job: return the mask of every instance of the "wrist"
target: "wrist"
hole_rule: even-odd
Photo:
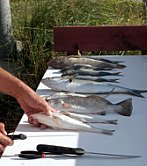
[[[17,79],[15,83],[16,87],[17,88],[12,91],[12,96],[16,98],[17,99],[21,96],[22,97],[25,92],[26,94],[27,90],[28,92],[30,88],[23,82],[22,81]]]

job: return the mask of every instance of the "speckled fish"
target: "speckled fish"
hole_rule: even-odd
[[[115,104],[113,104],[109,101],[102,97],[98,96],[93,96],[95,95],[89,96],[74,96],[68,95],[61,97],[61,96],[58,98],[52,98],[50,97],[45,100],[49,103],[50,107],[51,105],[54,109],[65,112],[70,112],[84,114],[99,114],[104,115],[110,113],[115,113],[126,116],[130,116],[132,112],[132,99],[130,98],[127,99]]]
[[[33,114],[32,117],[37,120],[41,123],[46,125],[54,129],[63,130],[72,130],[79,131],[90,132],[100,134],[109,135],[113,135],[114,130],[110,130],[98,128],[96,128],[76,119],[70,117],[59,112],[56,112],[52,113],[52,115],[48,116],[44,114],[40,113]]]
[[[99,67],[100,69],[105,68],[123,68],[126,66],[118,63],[112,63],[101,60],[97,60],[90,58],[79,57],[75,57],[59,56],[61,57],[56,57],[52,59],[48,62],[48,65],[53,68],[60,69],[65,67],[66,66],[73,66],[75,64],[87,64],[98,68]]]
[[[127,88],[120,86],[109,83],[102,83],[88,80],[70,79],[54,78],[54,79],[47,77],[49,78],[46,78],[42,79],[42,83],[47,86],[53,90],[58,91],[70,92],[74,93],[89,94],[127,94],[139,97],[145,97],[140,93],[144,93],[147,92],[147,90],[139,90]]]

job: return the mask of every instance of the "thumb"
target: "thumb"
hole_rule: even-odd
[[[0,123],[0,132],[5,135],[7,135],[7,132],[6,132],[4,123]]]

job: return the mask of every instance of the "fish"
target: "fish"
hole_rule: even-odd
[[[104,68],[117,68],[121,69],[127,66],[125,66],[125,65],[117,63],[112,63],[100,60],[96,60],[91,58],[78,57],[58,56],[60,57],[55,57],[52,59],[47,63],[48,65],[49,66],[53,68],[60,69],[65,67],[66,66],[73,66],[75,64],[84,64],[94,66],[101,69]]]
[[[118,83],[118,80],[120,79],[116,78],[112,78],[110,79],[101,77],[91,76],[84,76],[76,74],[75,75],[69,76],[62,76],[63,80],[64,78],[68,79],[75,78],[75,79],[88,80],[99,82],[113,82]],[[56,78],[54,77],[53,77],[51,78]]]
[[[118,124],[117,121],[119,120],[107,120],[99,118],[92,116],[88,116],[84,114],[80,114],[64,111],[66,112],[62,112],[63,114],[75,119],[82,121],[82,122],[90,124],[91,123],[99,123],[108,124],[112,124],[117,125]]]
[[[36,113],[31,115],[34,119],[38,120],[39,123],[44,124],[50,127],[51,128],[59,130],[67,130],[89,132],[100,134],[109,135],[113,135],[113,132],[116,130],[110,130],[98,128],[96,128],[90,125],[76,119],[70,117],[59,112],[54,112],[50,115],[49,116],[42,113]]]
[[[144,96],[140,93],[146,93],[147,91],[147,90],[141,90],[126,88],[125,87],[113,84],[104,82],[97,82],[89,80],[73,79],[69,79],[55,78],[53,79],[49,77],[45,78],[40,81],[45,85],[53,90],[58,91],[69,92],[73,93],[88,94],[124,94],[132,95],[137,97],[141,97],[144,98]]]
[[[112,68],[102,68],[96,67],[86,64],[75,64],[72,66],[66,66],[60,69],[61,74],[62,73],[68,70],[72,70],[85,69],[90,69],[98,71],[103,70],[112,70]]]
[[[130,98],[124,100],[115,104],[113,104],[108,100],[102,97],[94,95],[86,96],[73,96],[69,94],[70,95],[66,94],[68,95],[63,95],[63,97],[60,96],[55,98],[50,97],[46,98],[46,100],[50,106],[57,110],[64,112],[69,112],[83,114],[94,114],[105,115],[109,113],[116,113],[125,116],[130,116],[132,112],[133,107],[132,106],[132,99]]]
[[[98,76],[96,77],[105,76],[120,76],[120,73],[122,72],[111,72],[97,71],[89,69],[79,69],[77,70],[68,70],[64,72],[63,72],[61,76],[71,75],[75,75],[75,74],[79,75],[90,76]]]
[[[106,62],[117,64],[119,63],[123,63],[125,61],[117,61],[113,60],[113,61],[108,59],[102,58],[95,56],[97,57],[90,56],[90,58],[103,61]]]

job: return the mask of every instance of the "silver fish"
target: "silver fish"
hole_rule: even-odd
[[[94,76],[96,77],[92,76],[84,76],[76,74],[71,76],[66,75],[68,76],[62,76],[63,80],[64,78],[67,79],[73,79],[74,77],[74,79],[89,80],[99,82],[113,82],[118,83],[118,81],[119,79],[110,78],[108,79],[109,78],[98,77]],[[51,77],[54,78],[56,77]]]
[[[56,57],[52,59],[48,62],[48,66],[52,67],[53,68],[60,69],[65,67],[66,66],[73,66],[75,64],[86,64],[97,67],[97,68],[99,67],[100,69],[105,68],[123,68],[126,66],[118,63],[112,63],[100,60],[96,60],[91,58],[78,57],[58,56],[60,57]]]
[[[112,68],[101,68],[89,65],[85,64],[75,64],[72,66],[66,66],[60,69],[60,73],[61,71],[62,73],[68,70],[72,70],[85,69],[90,69],[98,71],[103,70],[112,70]]]
[[[81,69],[83,68],[76,70],[68,70],[62,73],[62,76],[71,75],[75,75],[75,74],[79,75],[90,76],[98,76],[96,77],[105,76],[120,76],[120,73],[122,72],[110,72],[98,71],[90,69]]]
[[[51,114],[53,115],[48,116],[44,114],[40,113],[33,114],[32,116],[33,118],[38,120],[39,122],[48,126],[54,129],[63,130],[63,129],[68,130],[82,131],[95,133],[100,134],[109,135],[113,135],[114,130],[110,130],[98,128],[96,128],[92,126],[90,126],[90,125],[83,122],[70,117],[59,112],[55,112],[53,113]]]
[[[63,114],[75,119],[76,119],[85,123],[89,123],[87,124],[94,123],[99,123],[108,124],[112,124],[117,125],[117,121],[119,120],[106,120],[92,116],[89,116],[87,115],[74,113],[65,111],[66,112],[62,112]]]
[[[73,78],[85,80],[89,80],[99,82],[113,82],[118,83],[118,81],[119,79],[110,78],[112,79],[108,78],[110,79],[101,77],[85,76],[76,75],[74,76],[73,77]]]
[[[103,83],[87,80],[73,79],[69,79],[55,78],[53,79],[48,77],[43,79],[42,78],[42,83],[44,84],[53,90],[60,91],[76,93],[87,94],[128,94],[143,98],[142,94],[140,93],[144,93],[147,92],[147,90],[139,90],[127,88],[120,86],[108,83]]]
[[[99,76],[101,77],[97,76],[88,76],[82,75],[74,74],[72,76],[70,75],[66,75],[61,77],[64,79],[74,79],[89,80],[99,82],[111,82],[118,83],[119,81],[118,82],[119,78],[106,78]],[[54,79],[55,78],[59,78],[62,76],[57,76],[55,77],[51,77]]]
[[[95,95],[89,96],[74,96],[68,95],[61,97],[61,96],[58,98],[50,98],[52,97],[46,98],[46,100],[49,104],[51,106],[57,110],[65,112],[70,112],[84,114],[99,114],[104,115],[110,113],[117,113],[121,115],[128,116],[130,116],[132,112],[132,99],[130,98],[127,99],[115,104],[113,104],[109,101],[99,96],[93,96]]]
[[[90,56],[90,58],[103,61],[106,62],[117,64],[119,63],[123,63],[125,61],[116,61],[112,60],[114,61],[108,59],[97,57],[99,56],[95,57]]]

